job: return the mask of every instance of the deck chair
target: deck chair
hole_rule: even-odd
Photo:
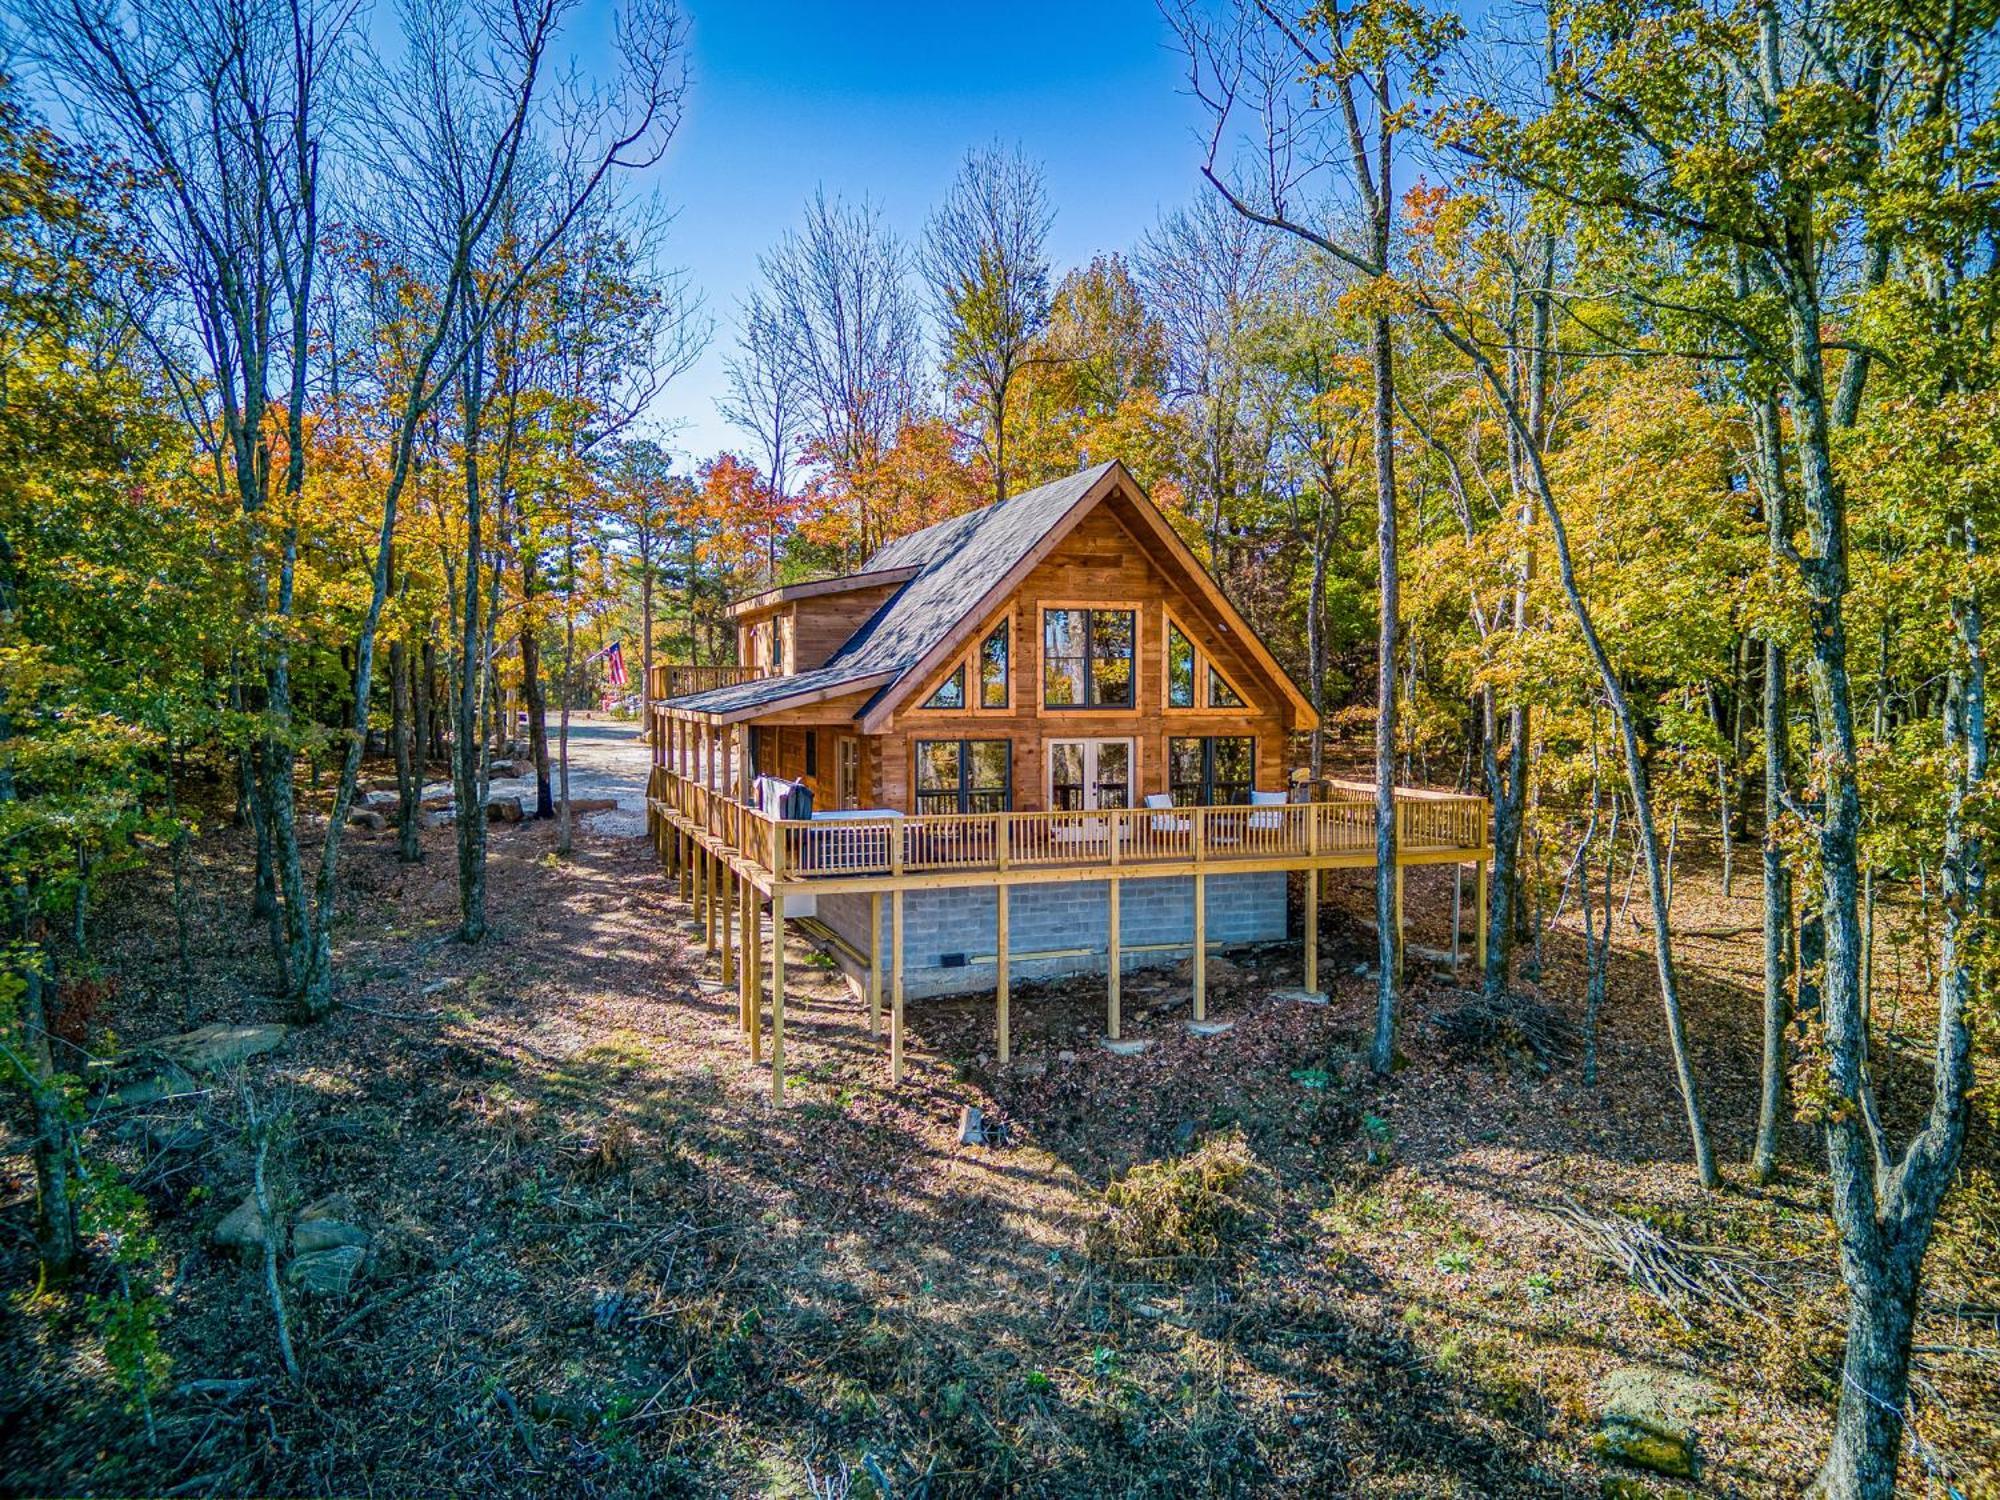
[[[1284,827],[1284,815],[1280,812],[1272,811],[1260,812],[1254,811],[1248,815],[1246,826],[1250,832],[1275,833]],[[1250,795],[1253,808],[1280,808],[1288,802],[1288,795],[1281,791],[1263,791],[1253,790]]]
[[[1176,834],[1191,832],[1192,820],[1184,816],[1175,815],[1167,816],[1154,815],[1150,820],[1153,833]],[[1167,794],[1154,793],[1146,795],[1143,800],[1146,808],[1171,814],[1175,812],[1171,797]]]

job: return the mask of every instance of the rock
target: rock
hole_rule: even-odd
[[[505,796],[495,796],[490,798],[486,804],[486,813],[488,822],[519,823],[523,818],[523,810],[519,797]]]
[[[360,802],[363,807],[384,811],[400,807],[400,790],[391,788],[370,790],[361,797]]]
[[[1592,1440],[1592,1451],[1603,1458],[1674,1478],[1693,1479],[1696,1468],[1696,1418],[1718,1405],[1717,1390],[1710,1382],[1673,1370],[1635,1364],[1612,1370],[1598,1386],[1601,1423]]]
[[[250,1194],[215,1227],[211,1236],[214,1243],[225,1248],[237,1250],[255,1250],[263,1248],[265,1234],[265,1224],[257,1206],[254,1194]]]
[[[148,1050],[161,1053],[195,1071],[208,1071],[223,1068],[276,1048],[284,1039],[288,1028],[278,1023],[240,1025],[217,1023],[193,1031],[157,1040],[149,1045]]]
[[[1101,1037],[1098,1045],[1104,1050],[1116,1056],[1125,1057],[1134,1057],[1142,1055],[1153,1047],[1154,1043],[1147,1039],[1131,1039],[1115,1040],[1108,1037]]]
[[[573,816],[616,810],[618,804],[616,798],[581,798],[571,797],[569,805]]]
[[[500,779],[512,779],[524,777],[532,773],[532,766],[525,766],[512,759],[495,760],[489,765],[490,777]]]
[[[980,1145],[986,1142],[982,1111],[977,1106],[967,1105],[962,1108],[959,1132],[959,1143],[970,1145]]]
[[[199,1086],[188,1071],[175,1062],[167,1061],[156,1070],[142,1075],[114,1090],[109,1101],[120,1107],[134,1107],[171,1099],[198,1091]]]
[[[166,1119],[144,1121],[141,1132],[145,1145],[150,1152],[160,1155],[186,1154],[197,1150],[207,1143],[208,1137],[207,1125],[201,1120]]]
[[[336,1192],[322,1197],[300,1210],[299,1217],[302,1221],[325,1219],[352,1219],[356,1217],[356,1210],[352,1199],[348,1194]]]
[[[1301,988],[1284,988],[1271,991],[1270,998],[1277,1002],[1324,1006],[1329,1003],[1327,994],[1322,991],[1314,991]]]
[[[1200,1021],[1190,1020],[1185,1023],[1186,1030],[1193,1036],[1204,1038],[1219,1036],[1231,1031],[1236,1023],[1230,1020],[1208,1020]]]
[[[437,794],[426,793],[420,800],[420,808],[426,811],[451,810],[455,805],[455,794],[448,790]]]
[[[1010,1070],[1014,1077],[1025,1079],[1034,1079],[1044,1077],[1047,1071],[1047,1062],[1041,1059],[1022,1059],[1013,1063]]]
[[[347,819],[348,825],[365,829],[372,832],[381,832],[388,826],[386,817],[380,812],[364,807],[350,809]]]
[[[1071,1049],[1062,1049],[1057,1052],[1057,1061],[1064,1065],[1073,1065],[1077,1060],[1077,1054]]]
[[[427,828],[435,828],[454,824],[456,817],[455,808],[447,806],[441,809],[426,811],[422,816],[422,825]]]
[[[310,1296],[345,1296],[360,1273],[367,1251],[360,1245],[342,1245],[295,1256],[286,1270],[286,1280],[294,1288]]]
[[[371,1238],[367,1230],[343,1219],[332,1217],[318,1217],[309,1219],[303,1218],[294,1226],[292,1241],[295,1255],[302,1256],[347,1246],[366,1248]]]

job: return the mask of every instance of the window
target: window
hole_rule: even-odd
[[[1167,628],[1167,703],[1169,707],[1191,709],[1196,706],[1196,656],[1193,644],[1177,625],[1169,621]]]
[[[1044,705],[1057,708],[1080,707],[1131,708],[1134,704],[1134,661],[1136,645],[1136,615],[1130,610],[1051,609],[1044,613]]]
[[[1009,704],[1009,623],[1004,620],[982,641],[978,659],[980,703],[982,709],[1006,709]]]
[[[768,625],[769,664],[774,673],[782,673],[784,662],[784,645],[783,634],[779,620],[774,618]]]
[[[1171,710],[1239,710],[1247,707],[1246,701],[1227,679],[1205,649],[1197,645],[1192,636],[1169,613],[1166,617],[1165,674],[1165,706]]]
[[[1011,742],[1006,740],[919,740],[915,747],[917,812],[924,813],[990,813],[1006,811],[1011,805]]]
[[[940,710],[962,710],[965,706],[965,669],[961,663],[921,706],[925,709]]]
[[[817,732],[808,728],[804,733],[804,777],[815,778],[818,773],[818,753]]]
[[[1168,742],[1169,793],[1175,805],[1211,805],[1248,803],[1254,784],[1255,738],[1239,737],[1170,738]]]

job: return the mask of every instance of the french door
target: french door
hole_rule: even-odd
[[[1048,739],[1046,749],[1048,807],[1053,811],[1085,811],[1131,807],[1134,782],[1134,742],[1129,738]]]

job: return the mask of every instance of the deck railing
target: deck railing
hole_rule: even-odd
[[[649,697],[655,700],[678,698],[754,680],[765,674],[763,669],[756,666],[718,665],[656,664],[652,669],[652,681],[649,687]]]
[[[1340,790],[1333,799],[1307,803],[950,815],[849,814],[811,820],[776,820],[661,766],[655,768],[652,798],[778,880],[1089,867],[1141,871],[1148,866],[1266,863],[1278,869],[1321,858],[1347,856],[1365,861],[1375,847],[1376,814],[1373,798]],[[1484,797],[1412,792],[1397,795],[1398,848],[1410,856],[1479,851],[1488,844],[1489,807]]]

